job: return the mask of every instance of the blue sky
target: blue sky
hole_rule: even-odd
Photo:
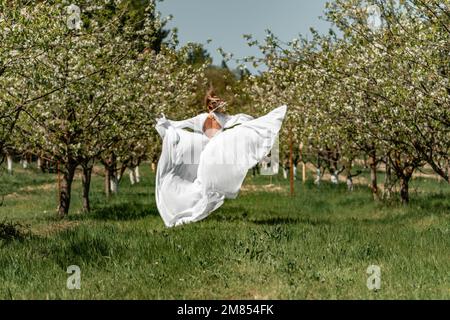
[[[177,27],[179,31],[179,40],[182,45],[188,42],[194,42],[203,43],[213,58],[215,64],[220,64],[222,60],[221,56],[217,52],[217,48],[222,47],[225,51],[234,53],[235,57],[243,57],[258,54],[257,48],[249,48],[241,35],[245,34],[253,34],[255,38],[261,40],[265,38],[265,29],[270,29],[282,40],[286,41],[291,40],[301,34],[305,36],[310,34],[310,26],[322,33],[326,33],[331,25],[318,17],[323,16],[326,0],[165,0],[157,5],[163,16],[173,15],[173,19],[168,26],[170,28]],[[212,43],[206,44],[208,39],[212,39]],[[231,63],[230,67],[235,67]]]

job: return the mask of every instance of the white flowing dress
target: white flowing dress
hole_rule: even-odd
[[[203,131],[203,126],[209,113],[201,114],[193,118],[182,121],[175,121],[169,120],[164,117],[157,119],[156,129],[163,140],[162,151],[157,167],[155,193],[157,207],[166,226],[171,227],[202,220],[222,205],[225,199],[235,199],[248,171],[265,157],[270,151],[276,139],[286,112],[287,107],[283,105],[263,116],[255,119],[245,114],[239,114],[232,116],[216,112],[212,113],[222,128],[210,139]]]

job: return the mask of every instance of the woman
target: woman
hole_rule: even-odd
[[[231,199],[236,198],[248,170],[254,166],[266,156],[271,150],[279,131],[286,112],[286,106],[282,106],[259,118],[255,119],[249,115],[241,114],[231,116],[224,113],[226,103],[218,98],[211,89],[206,95],[205,104],[208,112],[199,115],[193,118],[181,121],[168,120],[164,116],[157,120],[156,128],[163,140],[162,153],[157,167],[155,193],[157,206],[161,216],[166,226],[171,227],[204,219],[212,212],[221,206],[226,198]]]

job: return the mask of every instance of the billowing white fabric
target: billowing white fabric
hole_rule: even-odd
[[[221,206],[226,198],[231,199],[236,197],[248,170],[264,158],[271,151],[288,107],[282,106],[261,117],[254,119],[250,116],[243,114],[231,116],[221,113],[214,112],[213,114],[223,128],[210,139],[203,133],[203,125],[209,113],[204,113],[190,119],[182,121],[171,121],[164,117],[159,119],[156,126],[158,132],[163,139],[162,153],[157,166],[155,193],[158,210],[166,226],[171,227],[204,219],[212,212]],[[187,128],[193,131],[183,130]]]

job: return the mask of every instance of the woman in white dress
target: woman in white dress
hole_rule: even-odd
[[[225,103],[210,90],[204,100],[208,111],[193,118],[181,121],[171,121],[164,117],[157,119],[156,129],[163,140],[162,152],[157,167],[155,191],[156,201],[159,212],[166,226],[171,227],[204,219],[212,212],[221,206],[225,199],[234,199],[237,195],[248,170],[262,160],[271,150],[279,131],[286,112],[286,106],[282,106],[259,118],[255,119],[249,115],[239,114],[232,116],[223,113]]]

